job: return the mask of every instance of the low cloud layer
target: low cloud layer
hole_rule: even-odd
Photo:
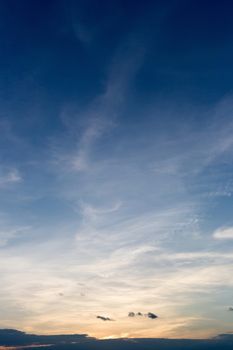
[[[165,350],[183,349],[185,350],[196,349],[198,350],[203,349],[207,350],[214,349],[228,350],[232,349],[233,343],[233,334],[222,334],[211,339],[158,339],[160,338],[154,339],[153,338],[147,339],[138,339],[132,338],[100,340],[80,334],[54,335],[40,335],[26,334],[26,333],[11,329],[0,329],[0,347],[14,347],[14,349],[25,349],[31,347],[38,349],[42,347],[46,350],[66,349],[71,349],[88,350],[93,349],[110,350],[130,350],[134,349],[138,350],[145,349],[152,350],[156,349]]]

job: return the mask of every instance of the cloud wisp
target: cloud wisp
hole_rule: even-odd
[[[232,240],[233,238],[233,227],[224,227],[217,229],[213,234],[214,239],[221,240]]]
[[[8,171],[7,171],[4,173],[0,174],[0,189],[3,188],[5,188],[11,185],[22,182],[22,177],[17,169],[12,169]]]

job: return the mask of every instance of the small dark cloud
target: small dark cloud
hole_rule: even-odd
[[[149,312],[149,313],[143,315],[141,312],[136,312],[138,313],[133,312],[129,312],[128,315],[128,317],[137,317],[137,316],[141,317],[143,316],[151,319],[155,319],[159,317],[153,313]]]
[[[229,307],[228,311],[233,311],[233,307]]]
[[[103,321],[112,321],[114,320],[108,317],[100,316],[98,314],[97,318],[102,320]]]
[[[60,296],[64,296],[64,293],[61,292],[57,294]]]

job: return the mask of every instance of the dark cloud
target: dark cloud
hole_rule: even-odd
[[[103,321],[112,321],[114,320],[108,317],[100,316],[98,314],[97,318],[102,320]]]
[[[129,312],[128,317],[135,317],[139,316],[140,317],[144,316],[151,319],[155,319],[159,317],[153,313],[149,312],[149,313],[143,315],[141,312],[136,312],[138,313],[133,312]]]
[[[53,345],[68,344],[76,343],[80,344],[95,338],[91,338],[84,334],[59,335],[41,335],[27,334],[27,333],[12,329],[0,329],[0,346],[15,346],[13,345],[22,346],[28,346],[32,344],[36,344],[42,346],[49,344]]]
[[[159,317],[153,313],[149,312],[146,316],[151,319],[155,319]]]
[[[233,307],[229,307],[228,311],[233,311]]]
[[[26,333],[10,329],[0,329],[0,346],[17,346],[17,349],[23,350],[30,346],[36,350],[85,350],[95,349],[96,350],[143,350],[152,350],[156,349],[163,350],[233,350],[233,334],[222,334],[216,337],[209,339],[162,339],[158,338],[142,339],[122,339],[100,340],[83,335],[76,334],[70,335],[40,335],[26,334]]]

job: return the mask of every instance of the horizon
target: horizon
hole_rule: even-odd
[[[37,349],[43,348],[46,349],[73,349],[86,350],[95,348],[96,349],[118,349],[120,347],[126,350],[135,349],[153,349],[158,346],[161,349],[166,349],[168,350],[182,347],[182,349],[205,349],[207,350],[220,348],[223,349],[231,349],[233,344],[233,333],[229,334],[221,334],[213,338],[207,339],[185,339],[149,338],[141,338],[101,339],[91,338],[86,335],[75,334],[65,335],[40,335],[28,334],[17,330],[7,329],[0,329],[0,349],[5,350],[15,350],[32,348]]]
[[[77,332],[78,333],[69,333],[71,332],[63,333],[36,333],[28,332],[23,330],[10,328],[0,328],[0,343],[1,341],[1,333],[4,332],[8,333],[8,332],[13,334],[20,335],[25,336],[23,335],[29,336],[34,335],[32,336],[46,337],[75,336],[79,336],[92,340],[112,340],[137,339],[141,340],[145,339],[152,340],[163,340],[161,339],[168,340],[209,340],[218,338],[224,336],[232,336],[232,341],[233,339],[233,331],[231,332],[220,334],[216,334],[210,337],[204,338],[175,338],[177,337],[171,338],[150,337],[146,338],[126,338],[128,337],[111,338],[105,337],[107,338],[97,338],[90,336],[90,335]]]
[[[0,329],[18,329],[33,334],[58,334],[82,333],[98,339],[157,339],[209,339],[215,336],[233,332],[233,214],[233,45],[233,3],[229,0],[216,1],[204,0],[150,0],[144,1],[122,0],[37,0],[1,0],[0,5],[0,87],[0,136]]]

